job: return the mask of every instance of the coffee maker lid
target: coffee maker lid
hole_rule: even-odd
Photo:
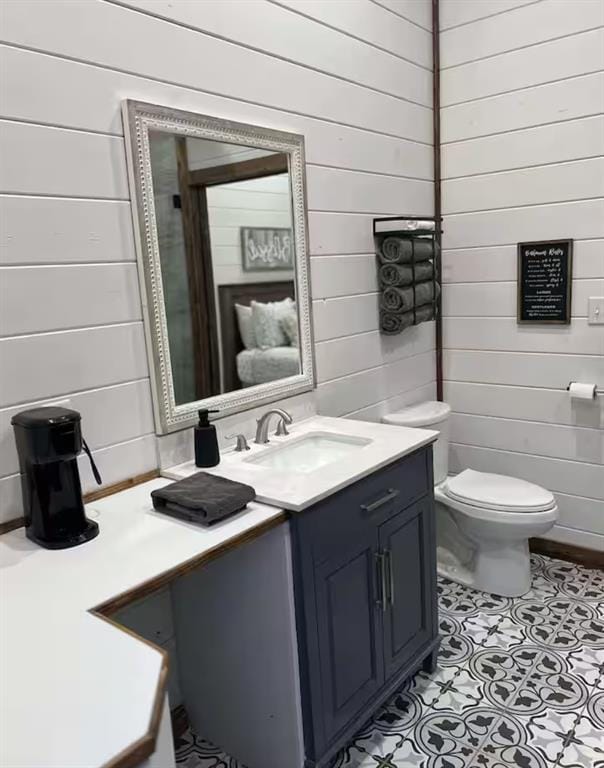
[[[41,407],[25,410],[14,415],[11,420],[11,424],[30,429],[43,428],[48,429],[57,426],[75,423],[81,421],[81,415],[77,411],[60,407]]]

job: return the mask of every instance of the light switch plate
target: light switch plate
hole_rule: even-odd
[[[604,324],[604,297],[589,297],[588,302],[588,324]]]

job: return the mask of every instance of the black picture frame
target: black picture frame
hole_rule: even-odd
[[[572,297],[572,273],[573,239],[557,239],[553,240],[523,242],[517,244],[517,324],[527,324],[568,325],[571,321]]]

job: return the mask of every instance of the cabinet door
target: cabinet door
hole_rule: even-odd
[[[316,611],[317,618],[324,733],[326,743],[358,713],[383,683],[383,651],[381,625],[381,609],[378,603],[381,597],[377,590],[381,585],[376,576],[377,534],[356,539],[356,545],[350,543],[346,550],[318,566],[315,571]]]
[[[404,667],[433,636],[436,624],[434,613],[436,584],[434,546],[433,506],[431,498],[426,498],[409,507],[380,527],[379,540],[385,563],[384,650],[385,676],[387,680]]]

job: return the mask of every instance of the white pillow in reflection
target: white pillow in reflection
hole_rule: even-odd
[[[281,324],[290,345],[294,347],[298,347],[299,343],[298,339],[299,337],[297,312],[293,306],[291,311],[284,315],[281,320]]]
[[[294,306],[293,300],[289,297],[281,301],[264,303],[251,301],[253,329],[257,346],[262,349],[289,345],[289,340],[284,330],[281,322],[282,318],[291,313]]]
[[[246,349],[252,349],[257,347],[252,316],[252,310],[251,306],[242,305],[235,303],[235,307],[240,335],[243,344]]]

